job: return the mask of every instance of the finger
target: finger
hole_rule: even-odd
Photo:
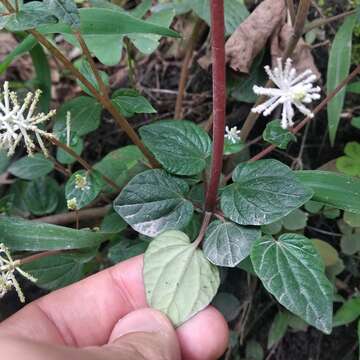
[[[217,309],[211,306],[210,306],[197,314],[178,328],[177,333],[182,353],[182,360],[208,360],[219,359],[226,349],[228,345],[229,337],[229,331],[228,326],[224,318]]]
[[[102,345],[106,343],[114,326],[118,320],[133,310],[146,307],[145,295],[142,275],[143,257],[139,256],[96,274],[80,282],[52,293],[30,304],[11,317],[0,324],[0,333],[14,334],[30,338],[34,340],[49,342],[55,344],[62,344],[79,347],[93,345]]]
[[[27,339],[0,338],[0,345],[4,358],[14,359],[23,358],[23,354],[26,354],[26,360],[43,360],[47,359],[58,360],[70,359],[85,360],[180,360],[181,355],[176,333],[169,320],[158,311],[150,309],[143,309],[130,313],[117,323],[113,331],[111,343],[103,347],[91,347],[78,349],[26,340]]]

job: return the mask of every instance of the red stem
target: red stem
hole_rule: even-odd
[[[205,209],[211,212],[215,208],[217,199],[217,194],[222,168],[224,142],[225,120],[226,98],[225,58],[225,41],[224,36],[225,32],[224,25],[224,7],[223,0],[211,0],[211,20],[212,42],[212,59],[213,64],[212,68],[213,78],[213,144],[211,170],[209,184],[207,190],[205,202]]]

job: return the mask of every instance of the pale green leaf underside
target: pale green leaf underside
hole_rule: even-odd
[[[260,229],[255,228],[243,227],[228,221],[224,222],[217,220],[211,223],[208,228],[205,237],[203,245],[203,250],[207,259],[215,265],[229,267],[234,267],[249,255],[253,242],[257,240],[261,235]]]
[[[151,242],[145,254],[144,263],[144,278],[147,300],[149,305],[165,313],[171,320],[175,326],[179,326],[209,304],[215,295],[219,286],[220,281],[218,269],[207,260],[201,250],[197,249],[195,245],[190,243],[188,236],[180,231],[171,230],[161,234]]]
[[[233,179],[234,183],[226,187],[222,193],[221,198],[221,207],[226,217],[239,224],[244,225],[263,225],[271,223],[280,219],[302,205],[310,199],[312,195],[312,190],[302,185],[296,178],[290,168],[278,161],[272,160],[260,160],[253,163],[244,163],[237,166],[233,173]]]
[[[328,334],[332,331],[332,307],[333,291],[332,286],[326,277],[324,271],[324,266],[318,254],[311,241],[302,235],[294,234],[282,234],[277,241],[270,236],[265,236],[257,241],[254,245],[251,254],[251,259],[256,273],[261,280],[265,288],[284,306],[289,310],[320,330]]]
[[[188,192],[188,185],[184,180],[175,178],[169,175],[164,170],[148,170],[137,175],[126,185],[118,197],[114,200],[114,209],[131,227],[142,234],[153,237],[166,230],[173,229],[180,229],[186,226],[191,219],[193,212],[193,204],[183,196]]]
[[[167,171],[179,175],[194,175],[200,173],[206,166],[211,153],[211,141],[207,133],[197,125],[189,121],[184,120],[180,121],[174,120],[164,120],[156,123],[144,126],[140,130],[141,137],[145,144]]]

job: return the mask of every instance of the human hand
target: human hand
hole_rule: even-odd
[[[219,358],[226,348],[228,340],[228,327],[221,314],[214,307],[208,307],[186,322],[175,331],[167,318],[158,311],[147,308],[142,274],[143,258],[138,256],[94,275],[80,282],[52,293],[30,304],[0,324],[0,346],[2,358],[7,359],[46,360],[162,360],[210,360]]]

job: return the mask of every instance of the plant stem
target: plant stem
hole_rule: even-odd
[[[340,91],[352,80],[360,73],[360,65],[356,65],[358,66],[348,75],[348,77],[343,80],[324,100],[317,105],[313,111],[314,116],[321,111],[321,110],[327,106],[327,105],[337,94]],[[277,147],[274,145],[270,145],[249,160],[249,162],[253,162],[262,158],[266,155],[272,151]],[[289,130],[294,134],[298,133],[305,125],[314,118],[307,116],[299,123],[293,128]]]
[[[88,48],[84,39],[79,31],[75,31],[74,33],[79,43],[84,55],[89,63],[93,73],[95,77],[102,95],[108,97],[108,91],[107,87],[103,81],[97,68],[89,49]]]
[[[206,231],[207,228],[210,222],[212,215],[212,213],[210,212],[205,212],[203,220],[199,233],[198,237],[196,239],[193,244],[194,244],[195,247],[198,247],[202,241],[205,235]]]
[[[183,59],[180,76],[178,89],[178,93],[176,101],[175,112],[174,119],[181,119],[182,115],[182,103],[185,91],[188,75],[189,69],[189,65],[192,58],[193,54],[197,41],[205,28],[205,24],[199,17],[196,21],[190,38],[186,45],[187,47],[184,59]]]
[[[76,212],[68,212],[66,213],[61,213],[34,219],[33,221],[46,223],[59,225],[63,225],[76,222]],[[86,220],[91,220],[101,218],[109,211],[111,205],[107,205],[102,207],[92,208],[80,210],[78,212],[78,217],[79,221]]]
[[[331,17],[320,19],[315,20],[311,22],[304,28],[303,33],[306,33],[314,29],[330,23],[334,21],[340,20],[351,15],[356,14],[357,10],[350,10],[352,11],[345,12]]]
[[[129,79],[131,86],[135,89],[136,89],[135,72],[134,66],[133,65],[133,61],[131,44],[128,38],[124,38],[124,44],[125,42],[127,61],[128,67],[128,71]]]
[[[52,137],[48,139],[53,143],[53,144],[59,148],[60,148],[71,156],[75,158],[84,168],[90,172],[92,171],[92,166],[85,160],[81,157],[72,149],[58,140],[56,137]],[[100,176],[114,189],[119,192],[121,191],[121,188],[114,182],[111,179],[100,172],[99,171]]]
[[[295,21],[293,33],[289,41],[282,57],[282,62],[286,61],[287,58],[291,56],[296,47],[296,46],[302,35],[305,22],[310,5],[311,1],[309,0],[301,0],[298,9]],[[260,114],[252,112],[250,112],[244,123],[244,124],[241,130],[241,140],[245,142],[254,126],[257,119],[259,118]],[[255,107],[261,104],[266,100],[266,96],[262,95],[263,96],[259,96],[254,106]],[[272,81],[269,80],[265,86],[267,88],[273,85]]]
[[[151,153],[150,153],[134,130],[130,125],[126,119],[117,109],[109,98],[103,94],[101,94],[71,62],[42,34],[32,29],[26,31],[34,36],[38,42],[44,46],[52,55],[62,63],[65,68],[87,87],[92,94],[113,117],[117,123],[119,127],[123,129],[135,145],[137,145],[153,167],[161,167],[154,157]],[[8,0],[0,0],[11,13],[15,10]]]
[[[50,256],[56,255],[62,252],[64,250],[53,250],[49,251],[46,251],[35,254],[21,259],[17,259],[18,263],[19,261],[19,266],[30,263],[39,259]]]
[[[223,0],[211,0],[211,30],[212,34],[213,84],[213,140],[212,159],[210,177],[205,199],[205,210],[212,212],[216,206],[218,189],[222,169],[225,125],[226,99],[225,55],[225,47],[224,8]]]

